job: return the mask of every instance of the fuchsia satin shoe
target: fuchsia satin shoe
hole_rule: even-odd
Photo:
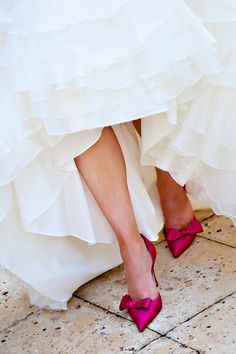
[[[165,237],[172,255],[176,258],[180,256],[186,249],[190,247],[190,246],[194,240],[197,234],[203,232],[203,229],[200,222],[194,217],[193,219],[186,228],[181,230],[177,230],[173,228],[171,228],[164,230]]]
[[[158,296],[155,300],[148,298],[138,301],[134,300],[128,295],[123,296],[120,305],[120,310],[128,310],[128,312],[140,332],[143,332],[148,325],[152,322],[157,315],[158,315],[162,308],[162,301],[161,296],[159,293]],[[151,270],[153,276],[156,282],[156,285],[159,286],[154,272],[154,265],[156,258],[156,250],[154,246],[145,236],[141,235],[144,241],[148,251],[150,253],[153,262]]]

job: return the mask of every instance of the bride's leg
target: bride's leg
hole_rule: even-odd
[[[159,192],[161,203],[162,208],[165,220],[165,224],[167,228],[173,228],[178,230],[186,227],[190,223],[194,216],[192,207],[190,202],[183,187],[178,184],[171,176],[168,172],[163,171],[159,169],[156,169],[157,177],[157,187]]]
[[[133,121],[133,124],[136,130],[141,137],[141,119],[136,119],[138,120]]]
[[[118,240],[122,257],[124,262],[125,275],[127,279],[129,295],[136,300],[142,299],[148,297],[155,299],[158,293],[155,283],[151,274],[151,268],[152,262],[143,240],[140,236],[135,219],[128,189],[125,163],[120,146],[111,127],[104,128],[100,140],[82,154],[75,158],[76,165],[104,214],[114,231]]]
[[[165,220],[166,227],[165,234],[166,239],[171,252],[174,257],[178,257],[187,249],[188,249],[194,240],[197,234],[203,231],[201,224],[194,216],[193,210],[184,188],[174,181],[170,174],[159,169],[157,169],[157,186],[159,191],[161,203]]]

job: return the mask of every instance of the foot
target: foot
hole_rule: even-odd
[[[175,258],[180,256],[182,253],[190,247],[195,238],[198,233],[202,232],[202,228],[200,223],[194,216],[193,210],[184,188],[177,183],[175,181],[166,171],[157,170],[157,186],[158,188],[165,221],[165,235],[170,251]]]
[[[128,288],[128,293],[131,298],[136,301],[148,298],[155,300],[158,296],[158,292],[156,282],[151,271],[152,267],[152,259],[141,236],[137,239],[138,241],[133,244],[132,243],[132,247],[121,246],[121,253],[124,263],[124,270],[127,282]]]

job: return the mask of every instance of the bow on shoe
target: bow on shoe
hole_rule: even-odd
[[[186,228],[182,230],[178,230],[171,228],[169,229],[167,233],[166,238],[169,241],[174,241],[188,235],[195,235],[203,231],[203,229],[198,220],[195,219],[190,222],[190,223]]]
[[[128,295],[124,295],[122,299],[119,307],[122,312],[122,310],[139,309],[148,310],[152,302],[153,301],[149,298],[144,299],[139,301],[132,300],[132,298]]]

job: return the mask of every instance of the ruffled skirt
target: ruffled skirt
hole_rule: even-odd
[[[64,308],[73,291],[87,281],[120,263],[121,261],[114,235],[75,166],[74,157],[85,151],[99,139],[103,127],[112,125],[121,146],[126,161],[128,184],[139,230],[154,241],[163,223],[160,208],[154,205],[149,193],[154,176],[152,170],[142,171],[139,164],[139,142],[132,126],[126,122],[134,119],[168,111],[171,117],[174,112],[176,97],[194,85],[205,75],[209,76],[223,69],[215,58],[214,39],[183,1],[138,0],[61,0],[36,2],[32,0],[3,0],[0,5],[0,172],[0,264],[21,278],[29,285],[32,302],[42,306],[49,306],[53,308]]]
[[[236,191],[235,187],[236,171],[236,47],[236,4],[234,0],[188,0],[188,3],[205,24],[205,26],[217,41],[218,55],[225,69],[220,73],[205,78],[196,85],[194,92],[190,93],[180,101],[176,110],[177,114],[175,119],[164,114],[143,121],[143,153],[142,160],[144,164],[158,166],[163,169],[169,171],[177,182],[183,185],[187,183],[187,188],[194,198],[206,203],[213,208],[216,214],[229,216],[236,225]]]
[[[0,236],[1,241],[0,254],[0,261],[2,265],[25,281],[30,287],[31,301],[41,307],[66,308],[66,303],[76,289],[87,281],[120,264],[121,260],[118,247],[114,233],[100,210],[78,171],[73,160],[77,153],[86,150],[88,144],[93,144],[100,136],[102,129],[70,135],[54,147],[41,151],[34,160],[28,163],[14,179],[14,181],[0,188],[1,209]],[[140,164],[139,147],[136,134],[132,125],[126,124],[113,127],[123,152],[126,164],[128,184],[135,215],[140,232],[146,235],[153,240],[157,240],[158,232],[162,227],[162,217],[160,208],[154,206],[155,200],[158,204],[158,196],[152,201],[148,192],[152,187],[155,176],[150,169],[141,171]],[[150,193],[154,198],[154,190]]]

